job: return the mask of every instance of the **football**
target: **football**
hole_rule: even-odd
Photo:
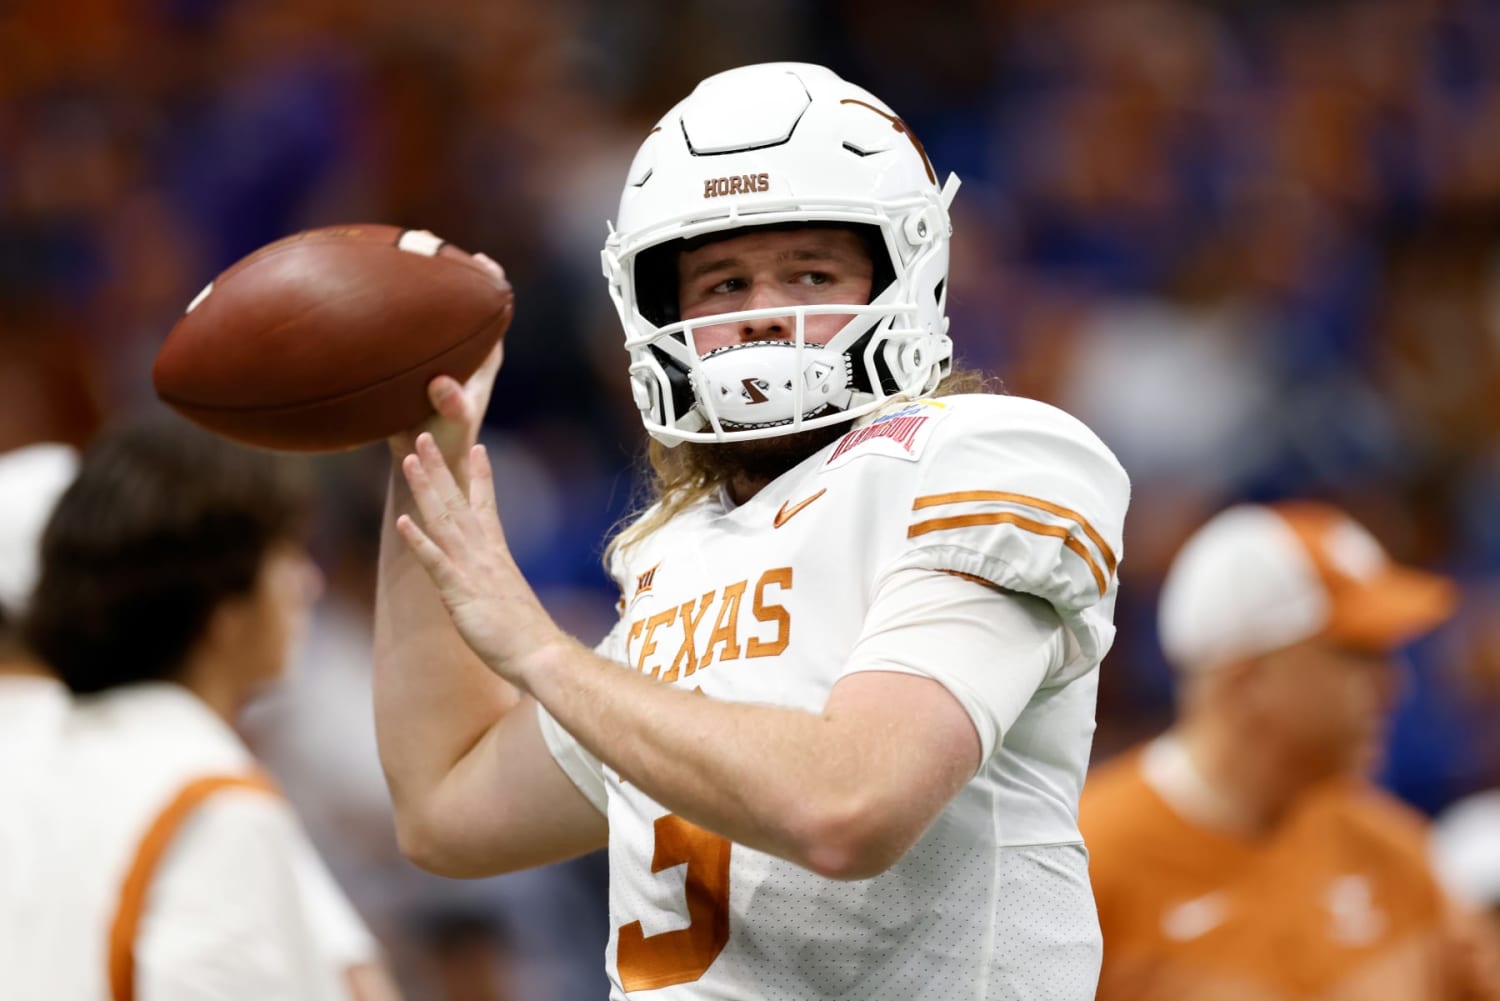
[[[373,442],[414,426],[433,413],[425,388],[434,377],[445,374],[463,381],[475,371],[507,329],[514,307],[509,282],[471,255],[429,233],[384,225],[351,225],[308,230],[267,245],[227,268],[192,300],[160,348],[152,372],[158,397],[192,422],[234,440],[264,448],[304,452],[336,451]]]

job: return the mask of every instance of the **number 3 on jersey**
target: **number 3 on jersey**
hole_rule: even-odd
[[[686,862],[685,894],[690,922],[687,928],[646,937],[640,920],[619,927],[616,962],[622,988],[627,992],[643,991],[696,981],[707,971],[729,940],[729,890],[731,842],[712,834],[673,814],[658,817],[654,825],[655,844],[652,865],[653,874]]]

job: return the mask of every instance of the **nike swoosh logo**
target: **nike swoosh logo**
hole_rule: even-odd
[[[790,506],[784,501],[773,520],[773,528],[779,528],[806,507],[826,493],[826,487]]]

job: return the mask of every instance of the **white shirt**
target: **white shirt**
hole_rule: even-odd
[[[8,985],[6,970],[15,969],[9,953],[11,938],[6,929],[13,923],[23,926],[33,923],[48,894],[41,867],[33,857],[51,838],[35,803],[45,781],[41,762],[48,760],[59,738],[70,706],[66,687],[52,678],[20,674],[0,676],[0,805],[0,870],[0,989]],[[10,996],[2,989],[0,997]]]
[[[142,852],[143,837],[189,782],[208,776],[252,776],[256,765],[233,731],[195,697],[177,685],[151,682],[81,699],[18,759],[33,777],[25,796],[25,817],[8,820],[2,828],[21,842],[25,871],[16,872],[10,856],[0,858],[0,885],[19,884],[26,894],[0,904],[0,995],[11,1001],[105,1001],[110,998],[110,945],[122,906],[122,886]],[[349,966],[376,960],[376,945],[337,889],[283,799],[262,789],[232,787],[212,793],[191,811],[166,844],[144,893],[132,950],[136,1001],[215,1001],[244,998],[343,1001],[349,997],[344,974]]]
[[[738,508],[718,498],[690,509],[624,554],[613,569],[624,596],[621,621],[599,650],[622,665],[714,698],[821,711],[836,681],[855,671],[905,671],[934,678],[965,707],[981,740],[979,771],[905,857],[873,880],[838,883],[682,822],[596,760],[543,712],[543,732],[560,766],[608,817],[613,935],[606,956],[615,998],[908,1001],[1092,999],[1100,961],[1099,931],[1076,812],[1093,733],[1098,664],[1109,647],[1128,480],[1108,449],[1081,424],[1054,408],[1019,398],[972,395],[894,405],[786,473]]]

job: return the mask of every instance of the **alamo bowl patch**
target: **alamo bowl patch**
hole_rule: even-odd
[[[947,408],[943,403],[933,400],[920,400],[896,405],[848,433],[836,443],[831,454],[824,464],[824,469],[836,468],[862,456],[881,455],[912,461],[919,459],[937,421],[944,417]]]

